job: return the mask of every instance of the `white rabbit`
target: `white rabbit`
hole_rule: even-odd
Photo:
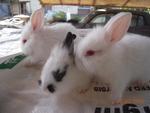
[[[74,47],[74,42],[73,42],[76,36],[76,35],[73,34],[69,32],[66,37],[66,38],[63,43],[57,44],[52,51],[50,56],[44,66],[41,75],[41,86],[43,90],[50,90],[48,91],[55,94],[53,95],[61,95],[66,94],[71,91],[76,90],[82,93],[83,90],[81,89],[85,89],[88,88],[88,83],[89,85],[92,76],[88,76],[88,73],[86,73],[77,68],[75,62],[74,52],[73,45]]]
[[[125,89],[129,83],[130,82],[137,79],[144,79],[149,80],[150,78],[150,51],[149,53],[150,47],[150,38],[139,35],[133,34],[126,34],[127,31],[131,21],[131,17],[132,17],[131,13],[123,12],[121,12],[110,19],[107,24],[103,27],[98,27],[94,29],[84,38],[80,40],[78,45],[77,46],[76,51],[76,55],[80,61],[78,62],[78,66],[83,67],[86,71],[98,76],[103,80],[109,83],[111,87],[112,97],[114,103],[119,103],[121,100]]]
[[[75,35],[70,32],[69,32],[66,37],[66,38],[63,43],[60,43],[56,45],[55,46],[51,52],[51,54],[44,66],[42,71],[41,76],[40,84],[42,89],[50,92],[51,95],[49,96],[51,97],[49,103],[50,109],[52,113],[86,113],[88,112],[83,112],[86,105],[87,104],[83,104],[83,102],[86,101],[82,98],[87,96],[83,95],[90,86],[92,77],[87,73],[82,71],[76,67],[76,61],[74,53],[74,40],[76,37],[76,35]]]
[[[24,54],[28,56],[24,62],[25,62],[25,65],[44,64],[48,57],[50,53],[51,49],[55,44],[55,43],[63,41],[66,36],[66,33],[70,31],[74,33],[76,33],[76,28],[70,24],[68,23],[59,23],[54,25],[48,26],[44,26],[44,12],[42,8],[37,10],[32,14],[30,21],[27,24],[22,32],[21,39],[21,47],[23,51]]]

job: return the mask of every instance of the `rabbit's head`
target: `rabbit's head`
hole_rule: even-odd
[[[129,27],[131,21],[131,17],[132,17],[131,13],[125,12],[121,12],[110,19],[107,24],[103,27],[98,27],[94,29],[84,38],[79,42],[77,49],[77,54],[79,57],[79,58],[84,60],[87,59],[89,61],[98,59],[99,61],[101,58],[105,58],[103,57],[108,56],[108,53],[107,55],[105,54],[110,52],[110,51],[113,47],[117,43],[123,38],[127,31]]]
[[[31,17],[29,21],[24,28],[22,32],[21,39],[21,45],[23,52],[27,55],[31,54],[33,52],[32,50],[33,46],[32,48],[34,42],[37,42],[34,40],[37,40],[36,37],[37,39],[37,35],[36,34],[43,28],[44,22],[44,11],[42,8],[37,10],[31,15]]]
[[[59,92],[57,91],[62,91],[62,92],[68,88],[69,86],[68,82],[65,82],[72,76],[68,76],[68,74],[71,74],[70,68],[71,69],[74,62],[73,53],[74,55],[73,46],[73,42],[76,37],[76,35],[75,35],[70,32],[69,32],[66,37],[66,38],[63,43],[60,44],[55,46],[50,55],[50,56],[47,61],[42,71],[41,80],[40,79],[42,89],[47,90],[52,93]]]

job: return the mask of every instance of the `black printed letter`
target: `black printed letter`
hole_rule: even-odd
[[[140,111],[136,108],[137,106],[133,104],[127,104],[123,105],[123,113],[140,113]]]

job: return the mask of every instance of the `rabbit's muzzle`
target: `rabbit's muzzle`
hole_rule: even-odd
[[[49,84],[47,87],[48,91],[52,93],[56,92],[55,91],[55,88],[53,84]],[[40,80],[38,80],[38,84],[41,85],[42,81]]]

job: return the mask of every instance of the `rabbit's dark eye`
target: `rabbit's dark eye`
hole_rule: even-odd
[[[25,44],[27,41],[28,40],[24,39],[21,41]]]
[[[41,80],[38,80],[38,84],[41,85]]]
[[[65,65],[63,69],[63,70],[58,69],[58,70],[52,72],[54,79],[58,82],[62,81],[62,80],[66,74],[68,66],[69,65]]]
[[[47,89],[50,91],[48,92],[54,93],[55,91],[55,87],[51,84],[50,83],[47,87]]]

